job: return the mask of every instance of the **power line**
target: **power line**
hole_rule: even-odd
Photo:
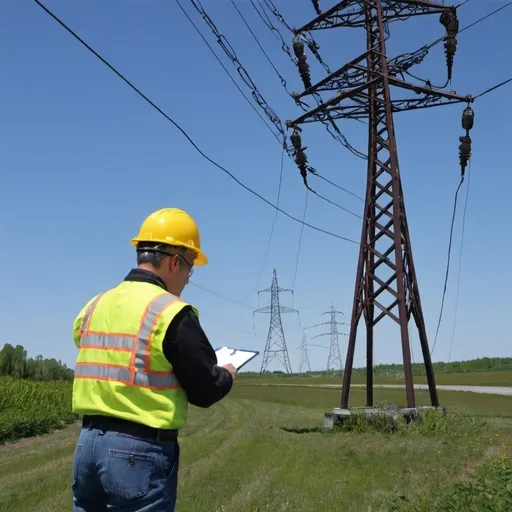
[[[297,254],[296,258],[294,275],[293,282],[291,288],[294,289],[297,275],[300,256],[301,246],[303,234],[304,229],[303,231],[304,224],[301,227],[301,229],[299,238]],[[308,200],[309,189],[306,189],[306,192],[304,208],[302,220],[304,222],[306,217]]]
[[[265,11],[265,9],[260,0],[258,0],[263,13],[268,20],[265,20],[253,0],[251,0],[251,4],[264,23],[278,39],[281,39],[283,47],[295,64],[297,64],[297,60],[290,52],[280,32],[275,27]],[[474,26],[504,9],[512,4],[512,1],[473,22],[469,25],[458,31],[460,33]],[[293,33],[292,29],[286,22],[273,3],[266,0],[264,0],[267,7],[284,26]],[[316,173],[315,175],[334,186],[354,196],[363,201],[361,197],[326,179]],[[512,81],[512,78],[480,94],[476,98],[480,97]],[[443,36],[424,48],[430,49],[445,39]],[[357,157],[359,152],[353,148],[345,138],[346,145],[339,139],[345,147],[351,146],[349,148]],[[408,72],[409,75],[423,82],[428,81],[415,76]],[[469,2],[469,0],[466,0],[456,7],[457,9]],[[317,194],[320,197],[327,202],[331,202],[326,198]],[[328,130],[334,138],[338,138],[335,135]],[[448,80],[444,87],[440,87],[440,89],[445,87],[449,82]]]
[[[253,308],[249,305],[239,300],[233,299],[217,292],[208,288],[191,281],[192,282],[188,283],[195,287],[213,295],[228,302],[239,305],[248,309],[253,310]]]
[[[512,0],[506,4],[469,24],[458,31],[458,35],[459,34],[478,24],[509,6],[512,5]],[[422,47],[426,51],[425,56],[428,51],[441,42],[446,38],[443,36],[431,43]],[[404,72],[410,76],[432,87],[430,80],[426,80],[413,74],[408,71]],[[450,83],[450,79],[447,79],[446,83],[441,87],[434,87],[438,89],[443,89]],[[470,1],[471,0],[466,0],[459,5],[455,8],[458,9]]]
[[[313,54],[317,60],[323,67],[328,74],[330,74],[331,70],[329,66],[324,62],[318,51],[320,47],[313,38],[310,32],[302,33],[301,36],[306,43],[309,49]],[[286,22],[284,18],[278,10],[274,3],[270,0],[263,0],[263,1],[267,8],[285,28],[289,31],[294,35],[296,35],[296,33],[292,27]],[[261,6],[261,0],[258,0],[260,4]]]
[[[315,191],[310,189],[312,193],[321,199],[344,211],[357,218],[362,219],[362,216],[338,204],[319,194]]]
[[[488,14],[472,23],[470,25],[463,27],[460,31],[459,29],[459,34],[464,31],[474,26],[490,17],[504,9],[512,5],[512,1],[511,1],[506,4]],[[467,2],[464,2],[461,6],[465,4]]]
[[[316,172],[315,176],[325,181],[335,187],[351,195],[356,198],[362,202],[364,202],[364,199],[360,196],[350,191],[331,181],[321,175],[317,173]]]
[[[279,211],[276,209],[267,245],[264,259],[257,279],[254,286],[251,290],[246,297],[253,293],[253,292],[257,287],[267,262],[268,257],[275,228]],[[281,156],[281,160],[279,180],[278,186],[277,201],[277,206],[279,206],[281,193],[282,180],[283,176],[284,160],[284,152],[285,154],[284,147]],[[305,226],[302,224],[301,229]]]
[[[230,0],[232,4],[237,11],[242,20],[266,58],[276,73],[287,93],[293,98],[292,94],[288,90],[286,81],[279,72],[251,28],[249,24],[241,12],[235,4],[234,0]],[[337,136],[328,130],[331,135],[356,156],[365,160],[366,156],[351,145],[346,138],[340,131],[336,124],[330,119],[333,128],[337,132]],[[292,56],[291,51],[283,40],[283,49],[286,45],[286,53],[292,58],[292,62],[297,63],[297,59]],[[321,104],[321,98],[314,96],[317,100],[317,104]],[[323,199],[332,204],[340,206],[320,196]],[[259,13],[253,2],[253,6],[259,14]],[[347,190],[340,187],[338,187],[342,190]]]
[[[452,351],[454,342],[456,327],[458,310],[460,283],[463,250],[465,229],[466,217],[470,186],[471,164],[471,160],[469,160],[468,171],[466,194],[464,209],[463,211],[461,239],[457,279],[457,283],[455,305],[455,310],[454,319],[450,344],[450,348],[448,362],[451,362]]]
[[[264,49],[259,40],[253,31],[242,13],[235,3],[234,0],[230,0],[233,6],[241,18],[248,30],[251,34],[256,42],[258,46],[277,75],[280,80],[282,85],[289,94],[290,94],[287,88],[287,83],[278,70]]]
[[[305,89],[308,89],[310,85],[309,77],[305,78],[304,72],[309,76],[309,66],[306,62],[306,57],[303,51],[303,40],[309,49],[324,68],[328,74],[332,73],[329,67],[323,60],[318,52],[319,46],[313,38],[310,33],[301,33],[300,36],[295,33],[293,29],[289,26],[274,4],[268,0],[263,0],[267,9],[271,11],[281,24],[294,35],[293,45],[294,49],[293,53],[289,46],[286,43],[280,31],[275,27],[265,11],[265,7],[260,0],[258,2],[267,19],[267,22],[261,15],[253,0],[250,2],[264,23],[281,42],[282,49],[289,57],[292,62],[299,70]],[[367,155],[353,147],[340,130],[332,117],[327,113],[326,115],[327,119],[321,120],[329,134],[343,146],[356,156],[364,160],[367,160]],[[323,104],[322,98],[318,93],[311,94],[318,106]],[[305,103],[294,98],[298,106],[305,110]],[[365,122],[356,118],[356,120],[365,124]],[[300,57],[297,51],[299,51],[303,54]],[[331,129],[334,129],[335,134]]]
[[[201,313],[201,319],[206,319],[218,324],[226,328],[231,330],[240,332],[248,335],[255,336],[255,333],[244,329],[227,324],[221,321],[214,317],[204,314],[206,313]]]
[[[271,20],[265,11],[264,7],[261,5],[260,0],[257,0],[259,5],[260,5],[261,11],[259,10],[254,1],[255,0],[250,0],[251,3],[254,9],[257,13],[263,22],[275,36],[277,39],[281,39],[283,45],[286,44],[280,32],[273,25]],[[290,54],[290,56],[293,61],[293,58]]]
[[[499,88],[500,87],[509,83],[512,82],[512,77],[488,89],[476,96],[475,95],[475,99],[483,96]]]
[[[265,124],[274,137],[281,143],[280,139],[272,129],[272,128],[261,114],[242,90],[226,67],[222,62],[211,46],[203,35],[200,31],[197,26],[183,7],[178,0],[176,2],[188,20],[201,38],[210,50],[213,55],[229,77],[237,89],[243,96],[250,106]]]
[[[437,341],[438,335],[443,313],[447,284],[449,273],[451,254],[451,250],[453,234],[453,230],[456,214],[457,203],[458,197],[459,192],[464,180],[462,177],[456,190],[453,208],[449,239],[448,252],[444,284],[440,312],[437,325],[434,342],[431,349],[430,353],[432,356]]]
[[[208,47],[214,56],[253,109],[264,122],[279,142],[279,139],[265,120],[243,92],[198,28],[178,0],[176,0],[178,5],[196,31]],[[276,73],[287,93],[291,95],[288,91],[286,81],[282,76],[266,52],[252,29],[242,13],[233,0],[230,0],[235,9],[262,52]],[[273,222],[262,267],[261,268],[255,285],[249,294],[253,292],[261,278],[263,272],[267,261],[273,235],[279,211],[276,211]],[[358,218],[361,218],[361,216],[342,206],[328,199],[312,190],[312,192],[321,199]],[[279,204],[283,167],[284,148],[281,160],[281,169],[278,192],[277,207]],[[327,182],[348,193],[357,197],[354,193],[323,178]],[[302,224],[300,238],[302,239],[303,226]],[[306,205],[307,203],[307,194],[306,196]],[[295,271],[297,273],[297,266]]]
[[[448,279],[450,264],[452,239],[453,235],[453,230],[456,212],[458,194],[461,186],[464,180],[463,176],[456,191],[454,203],[453,214],[451,224],[449,241],[448,254],[442,298],[440,311],[434,342],[430,353],[432,356],[437,341],[443,312]],[[511,78],[492,87],[475,97],[475,99],[484,95],[512,81],[512,78]],[[459,260],[459,271],[458,278],[456,304],[458,304],[458,299],[460,283],[460,263],[462,256],[462,245],[463,241],[461,241],[461,246]],[[464,227],[469,189],[466,196],[466,201],[464,210],[463,225]],[[454,332],[455,327],[453,327],[451,345],[453,345]],[[456,320],[456,313],[455,314],[455,322]],[[450,355],[451,353],[451,347],[450,349]]]
[[[187,133],[168,115],[159,107],[135,86],[121,73],[81,38],[51,11],[38,0],[33,1],[40,7],[76,39],[108,67],[112,71],[166,119],[170,122],[177,128],[196,150],[204,158],[225,173],[239,185],[246,190],[267,204],[295,222],[302,223],[301,220],[285,211],[280,208],[249,187],[244,184],[229,171],[206,155],[195,143]],[[314,230],[359,246],[359,242],[351,239],[328,231],[305,222],[304,225]]]
[[[459,34],[478,24],[509,6],[512,5],[512,0],[506,4],[482,17],[476,20],[475,21],[459,30],[458,33]],[[427,48],[430,49],[444,40],[444,36],[439,38],[429,45],[427,45]],[[470,0],[467,0],[460,5],[456,7],[459,8],[466,4]]]
[[[252,89],[252,95],[258,105],[262,108],[269,119],[281,134],[283,138],[282,142],[290,157],[293,157],[286,145],[286,135],[282,122],[276,112],[271,108],[258,89],[250,75],[237,56],[235,50],[224,35],[222,35],[211,18],[206,11],[199,0],[191,0],[194,7],[205,21],[217,39],[217,41],[227,56],[232,62],[246,86]],[[333,119],[328,116],[330,122],[336,133],[331,132],[327,121],[323,122],[331,136],[337,140],[354,154],[362,159],[367,157],[352,146],[338,128]],[[320,199],[349,213],[358,217],[355,213],[328,199],[312,190]],[[321,104],[321,99],[316,103]],[[243,15],[239,12],[244,20]],[[179,0],[175,1],[179,4]],[[254,37],[254,33],[250,30]]]
[[[283,138],[283,144],[285,144],[285,139],[286,135],[281,121],[278,115],[269,105],[260,92],[246,69],[241,63],[236,54],[234,49],[229,42],[219,31],[213,21],[207,13],[199,0],[191,0],[191,3],[210,28],[217,39],[219,45],[227,56],[235,66],[240,77],[246,85],[252,90],[251,94],[256,103],[260,106],[269,120],[277,129]]]
[[[463,181],[462,179],[457,188],[455,197],[453,214],[450,232],[450,237],[448,253],[448,259],[446,269],[440,313],[436,330],[435,339],[430,353],[433,353],[437,340],[444,307],[444,303],[450,264],[451,247],[453,232],[453,226],[455,218],[458,193]],[[512,5],[512,1],[509,2],[495,10],[469,24],[458,31],[459,34],[473,27],[508,7]],[[473,99],[479,98],[511,82],[512,82],[512,77],[490,88],[475,96]],[[461,252],[459,258],[459,269],[456,304],[458,304],[458,298],[460,282],[460,261],[462,257],[462,240],[461,243]],[[436,40],[425,48],[429,50],[440,42],[444,40],[444,36]],[[455,330],[454,324],[452,335],[450,351],[450,358],[452,348]],[[463,226],[465,222],[465,214],[467,203],[467,197],[464,211]],[[468,0],[456,7],[459,8],[470,0]],[[455,323],[457,313],[455,313]],[[420,80],[425,80],[414,77]],[[470,194],[468,189],[467,194]],[[469,190],[469,182],[468,187]]]

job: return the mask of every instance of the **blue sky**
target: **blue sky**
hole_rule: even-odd
[[[267,261],[259,278],[275,212],[201,157],[180,133],[30,0],[5,1],[0,33],[3,56],[0,156],[4,179],[0,192],[1,232],[4,242],[0,262],[5,271],[1,291],[0,342],[23,343],[31,356],[58,357],[72,367],[77,353],[71,337],[73,318],[89,297],[118,283],[134,264],[135,256],[129,241],[148,212],[167,206],[183,207],[197,219],[210,265],[195,271],[193,281],[223,297],[190,285],[183,296],[197,306],[212,343],[264,350],[269,317],[251,313],[258,305],[256,290],[268,288],[275,267],[281,287],[292,287],[301,226],[279,214]],[[176,120],[206,153],[267,199],[276,202],[281,148],[226,75],[173,0],[48,1],[44,3]],[[476,101],[470,194],[466,222],[459,305],[452,360],[488,356],[510,356],[509,312],[512,275],[506,259],[511,250],[508,201],[512,182],[509,153],[511,108],[511,83]],[[440,306],[453,198],[459,178],[458,150],[463,104],[396,115],[395,122],[407,211],[429,339],[432,345]],[[281,303],[298,308],[303,327],[327,321],[321,314],[332,304],[350,319],[358,247],[305,227],[293,295],[283,294]],[[510,61],[512,7],[460,34],[451,89],[463,94],[476,94],[512,76]],[[229,1],[215,2],[202,2],[220,31],[226,36],[269,104],[283,120],[297,118],[302,112],[289,97]],[[333,141],[321,126],[306,125],[302,134],[310,162],[321,174],[360,195],[364,195],[366,164]],[[389,55],[412,51],[444,35],[437,15],[392,25]],[[337,29],[314,34],[325,60],[335,69],[364,51],[364,31]],[[453,322],[462,212],[467,183],[461,190],[444,316],[433,360],[448,360]],[[293,91],[302,89],[299,75],[275,38],[257,16],[249,0],[235,1]],[[360,238],[360,220],[310,195],[306,220],[312,224],[356,240]],[[301,218],[306,192],[294,163],[286,157],[280,207]],[[401,350],[398,333],[391,320],[384,320],[376,330],[375,363],[400,362]],[[446,68],[442,45],[438,45],[413,72],[437,84],[445,82]],[[274,1],[290,25],[301,26],[315,16],[310,0]],[[472,0],[459,10],[461,28],[504,4],[500,0]],[[293,369],[298,369],[301,332],[295,314],[282,317]],[[362,202],[312,177],[310,184],[328,198],[361,214]],[[366,126],[344,120],[338,125],[354,146],[366,151]],[[233,75],[238,76],[189,0],[180,0]],[[314,346],[309,355],[313,369],[325,369],[328,351]],[[364,365],[364,334],[360,328],[354,364]],[[326,74],[308,55],[314,82]],[[411,325],[415,361],[421,360],[417,337]],[[339,339],[344,362],[347,338]],[[270,294],[262,294],[259,305],[266,306]],[[259,369],[260,356],[247,369]],[[324,8],[335,2],[319,1]],[[291,45],[290,33],[282,33]]]

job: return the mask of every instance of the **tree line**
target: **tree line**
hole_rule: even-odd
[[[7,342],[0,351],[0,376],[8,376],[21,379],[28,379],[38,381],[72,381],[74,374],[73,370],[69,368],[59,360],[53,359],[45,359],[42,355],[38,355],[34,358],[28,358],[26,349],[21,345],[14,346]]]

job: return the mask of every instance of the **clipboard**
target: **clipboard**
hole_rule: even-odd
[[[237,349],[225,346],[215,349],[215,351],[217,358],[217,365],[222,366],[226,364],[231,364],[238,370],[244,366],[258,355],[259,355],[259,351],[253,351],[241,349]]]

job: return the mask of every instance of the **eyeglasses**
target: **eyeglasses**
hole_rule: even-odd
[[[193,265],[186,260],[185,257],[178,253],[176,255],[184,261],[189,268],[189,278],[193,275],[194,271]]]
[[[154,247],[148,248],[145,247],[140,250],[156,252],[167,255],[168,256],[172,258],[172,257],[177,256],[186,263],[186,264],[189,268],[189,278],[191,277],[194,272],[193,264],[192,264],[182,255],[178,253],[171,253],[163,250],[158,247]]]

